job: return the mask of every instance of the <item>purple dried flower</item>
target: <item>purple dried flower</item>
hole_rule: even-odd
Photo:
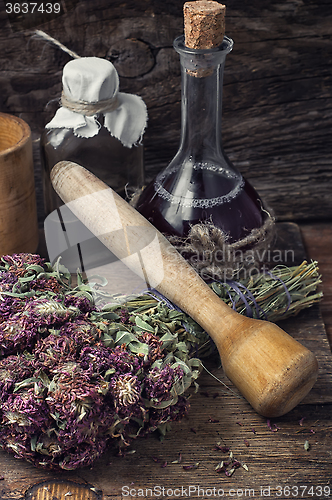
[[[65,335],[73,339],[76,344],[80,348],[87,345],[92,345],[99,341],[101,337],[101,331],[91,322],[87,319],[80,318],[76,318],[74,322],[68,322],[61,326],[60,329],[61,335]]]
[[[174,398],[174,394],[171,393],[171,390],[174,384],[180,380],[183,376],[183,370],[179,367],[173,368],[168,365],[166,365],[161,369],[157,367],[153,368],[149,373],[145,381],[145,387],[146,397],[151,400],[156,404],[161,402],[170,400]]]
[[[37,326],[41,326],[60,325],[79,316],[81,313],[79,309],[73,306],[66,307],[61,300],[57,300],[50,298],[42,297],[27,302],[22,314],[26,316],[32,322]]]
[[[57,430],[56,437],[58,442],[62,449],[67,450],[78,445],[83,443],[92,444],[96,442],[96,440],[102,438],[107,441],[110,438],[107,435],[108,429],[112,426],[114,415],[106,405],[100,406],[99,405],[94,409],[90,409],[86,415],[85,413],[84,402],[82,408],[80,406],[81,413],[77,413],[69,416],[63,420],[57,420],[57,425],[60,426],[60,430]],[[80,420],[80,416],[84,414],[84,417]]]
[[[11,425],[15,427],[19,426],[25,429],[23,430],[31,435],[42,430],[46,430],[50,423],[48,408],[42,396],[36,395],[34,386],[27,389],[24,388],[16,393],[10,394],[6,400],[2,404],[2,425]]]
[[[61,326],[59,330],[52,330],[50,334],[45,338],[38,341],[35,347],[34,352],[36,360],[35,364],[36,368],[41,369],[49,373],[58,367],[59,364],[63,364],[67,361],[75,361],[81,355],[81,351],[84,347],[89,346],[94,343],[99,334],[97,330],[93,324],[87,321],[82,320],[78,320],[74,323],[67,323]]]
[[[47,292],[60,293],[62,289],[62,286],[59,282],[54,276],[49,276],[51,277],[39,277],[34,280],[30,283],[30,289],[33,290],[41,292]]]
[[[73,446],[77,443],[94,440],[101,431],[105,432],[106,428],[111,425],[113,413],[106,403],[103,394],[108,390],[108,384],[101,378],[91,379],[91,374],[84,370],[76,363],[68,363],[58,366],[46,399],[49,407],[50,414],[55,421],[59,429],[57,432],[58,439],[60,443],[64,443],[66,447]]]
[[[32,376],[34,371],[34,368],[31,360],[29,360],[26,356],[22,355],[11,355],[0,361],[0,397],[2,401],[12,389],[14,385],[14,383],[28,378]]]
[[[64,297],[64,303],[65,307],[73,307],[77,308],[84,314],[89,313],[96,310],[96,308],[93,304],[92,300],[90,301],[86,296],[69,294]]]
[[[10,296],[0,293],[0,323],[8,320],[12,315],[16,314],[22,310],[26,302],[20,298]]]
[[[11,291],[12,291],[13,286],[18,280],[17,276],[7,271],[0,271],[0,292]]]
[[[11,273],[18,277],[24,276],[26,272],[27,267],[31,265],[38,265],[43,267],[45,263],[45,259],[41,258],[38,254],[22,253],[18,253],[20,254],[15,254],[3,256],[1,260],[5,265],[6,269]]]
[[[80,366],[85,370],[89,370],[97,374],[102,374],[104,375],[106,371],[112,367],[112,350],[102,345],[88,345],[81,350],[79,358]]]
[[[120,319],[121,323],[129,323],[130,315],[129,311],[126,309],[122,308],[120,311]]]
[[[59,444],[56,437],[51,438],[46,434],[40,434],[37,439],[33,436],[26,433],[20,428],[14,428],[10,426],[5,426],[0,431],[0,443],[4,450],[12,454],[17,458],[23,459],[38,467],[56,470],[73,470],[79,467],[91,465],[104,452],[107,445],[107,440],[103,437],[95,440],[94,442],[77,444],[73,447],[66,448],[62,448]]]
[[[13,316],[5,322],[0,323],[0,357],[22,352],[26,349],[30,349],[34,344],[38,336],[38,331],[33,324],[30,324],[27,320],[27,318],[18,314]]]
[[[13,286],[17,283],[18,279],[16,276],[6,271],[0,271],[0,322],[4,321],[23,307],[25,301],[19,298],[6,295],[6,292],[12,292]]]
[[[149,332],[144,332],[139,336],[139,340],[143,343],[147,344],[149,347],[149,352],[146,360],[145,361],[145,365],[150,366],[157,360],[163,359],[165,355],[163,352],[163,342],[155,335]]]
[[[121,374],[131,373],[135,374],[139,371],[142,365],[143,360],[134,355],[127,351],[125,346],[118,346],[111,351],[109,359],[110,359],[110,364],[109,368],[114,368],[116,374]]]
[[[42,370],[49,374],[60,364],[62,364],[68,361],[75,361],[78,350],[78,347],[74,339],[64,335],[59,331],[50,334],[44,339],[39,340],[34,348],[35,364],[36,369]]]
[[[151,408],[149,411],[149,419],[145,427],[145,434],[155,431],[158,427],[169,422],[182,420],[187,414],[189,409],[189,403],[187,399],[183,396],[179,396],[178,400],[175,404],[167,406],[166,408],[162,409]]]
[[[103,438],[101,438],[96,440],[92,443],[83,443],[75,447],[67,452],[64,458],[59,464],[61,469],[68,470],[74,470],[80,467],[87,466],[91,465],[94,461],[102,455],[107,445],[107,441]]]
[[[21,428],[17,426],[10,425],[6,425],[0,427],[0,444],[3,449],[12,454],[17,458],[24,459],[28,461],[33,462],[34,454],[31,450],[31,435],[26,433],[24,427]]]

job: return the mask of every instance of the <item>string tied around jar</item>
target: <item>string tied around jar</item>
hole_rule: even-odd
[[[117,109],[120,104],[118,99],[117,94],[110,98],[95,102],[90,102],[82,100],[71,100],[63,90],[61,97],[61,105],[66,108],[74,112],[87,116],[91,116],[96,115],[102,113],[111,112]]]

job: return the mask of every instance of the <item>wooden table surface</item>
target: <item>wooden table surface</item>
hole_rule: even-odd
[[[252,410],[248,403],[222,386],[207,373],[203,373],[199,380],[200,387],[198,393],[192,397],[189,416],[180,423],[174,424],[163,442],[153,435],[146,439],[138,439],[132,444],[130,453],[120,457],[111,449],[91,467],[67,472],[48,472],[16,459],[4,452],[0,452],[0,500],[19,499],[41,500],[96,499],[114,500],[140,498],[174,499],[179,498],[230,498],[279,499],[300,498],[304,499],[323,498],[332,498],[332,423],[331,419],[332,401],[332,382],[326,383],[324,391],[316,390],[301,404],[286,415],[269,421]],[[292,335],[305,324],[312,338],[319,334],[325,335],[325,358],[329,347],[319,311],[323,316],[330,345],[332,341],[332,223],[300,224],[302,235],[308,258],[318,260],[323,281],[322,287],[325,295],[320,306],[303,312],[297,317],[281,323]],[[230,454],[242,464],[229,478],[215,469],[222,460],[229,460]],[[332,381],[332,362],[324,367],[324,379]],[[220,368],[214,367],[213,372],[222,379],[223,375]],[[304,445],[309,442],[309,449]]]

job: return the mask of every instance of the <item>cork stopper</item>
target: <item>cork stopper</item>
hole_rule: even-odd
[[[184,19],[184,25],[185,43],[186,47],[194,49],[210,49],[221,45],[223,41],[225,33],[225,16],[226,6],[215,1],[209,0],[199,0],[195,1],[186,2],[183,7]]]

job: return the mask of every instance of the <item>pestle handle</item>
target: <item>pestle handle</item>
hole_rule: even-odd
[[[248,318],[237,313],[224,303],[208,286],[162,234],[157,231],[147,220],[110,188],[90,172],[74,162],[62,161],[54,166],[51,173],[53,187],[62,200],[90,231],[99,238],[106,247],[138,274],[142,274],[142,260],[132,258],[131,244],[140,239],[140,247],[149,249],[144,261],[145,271],[151,284],[155,288],[200,324],[211,337],[217,346],[225,373],[256,411],[262,415],[272,417],[283,415],[296,406],[308,393],[316,381],[318,370],[317,361],[313,353],[274,324],[265,321]],[[152,230],[158,241],[158,245],[150,245]],[[119,238],[119,229],[124,230],[125,239]],[[144,232],[147,236],[144,242]]]

